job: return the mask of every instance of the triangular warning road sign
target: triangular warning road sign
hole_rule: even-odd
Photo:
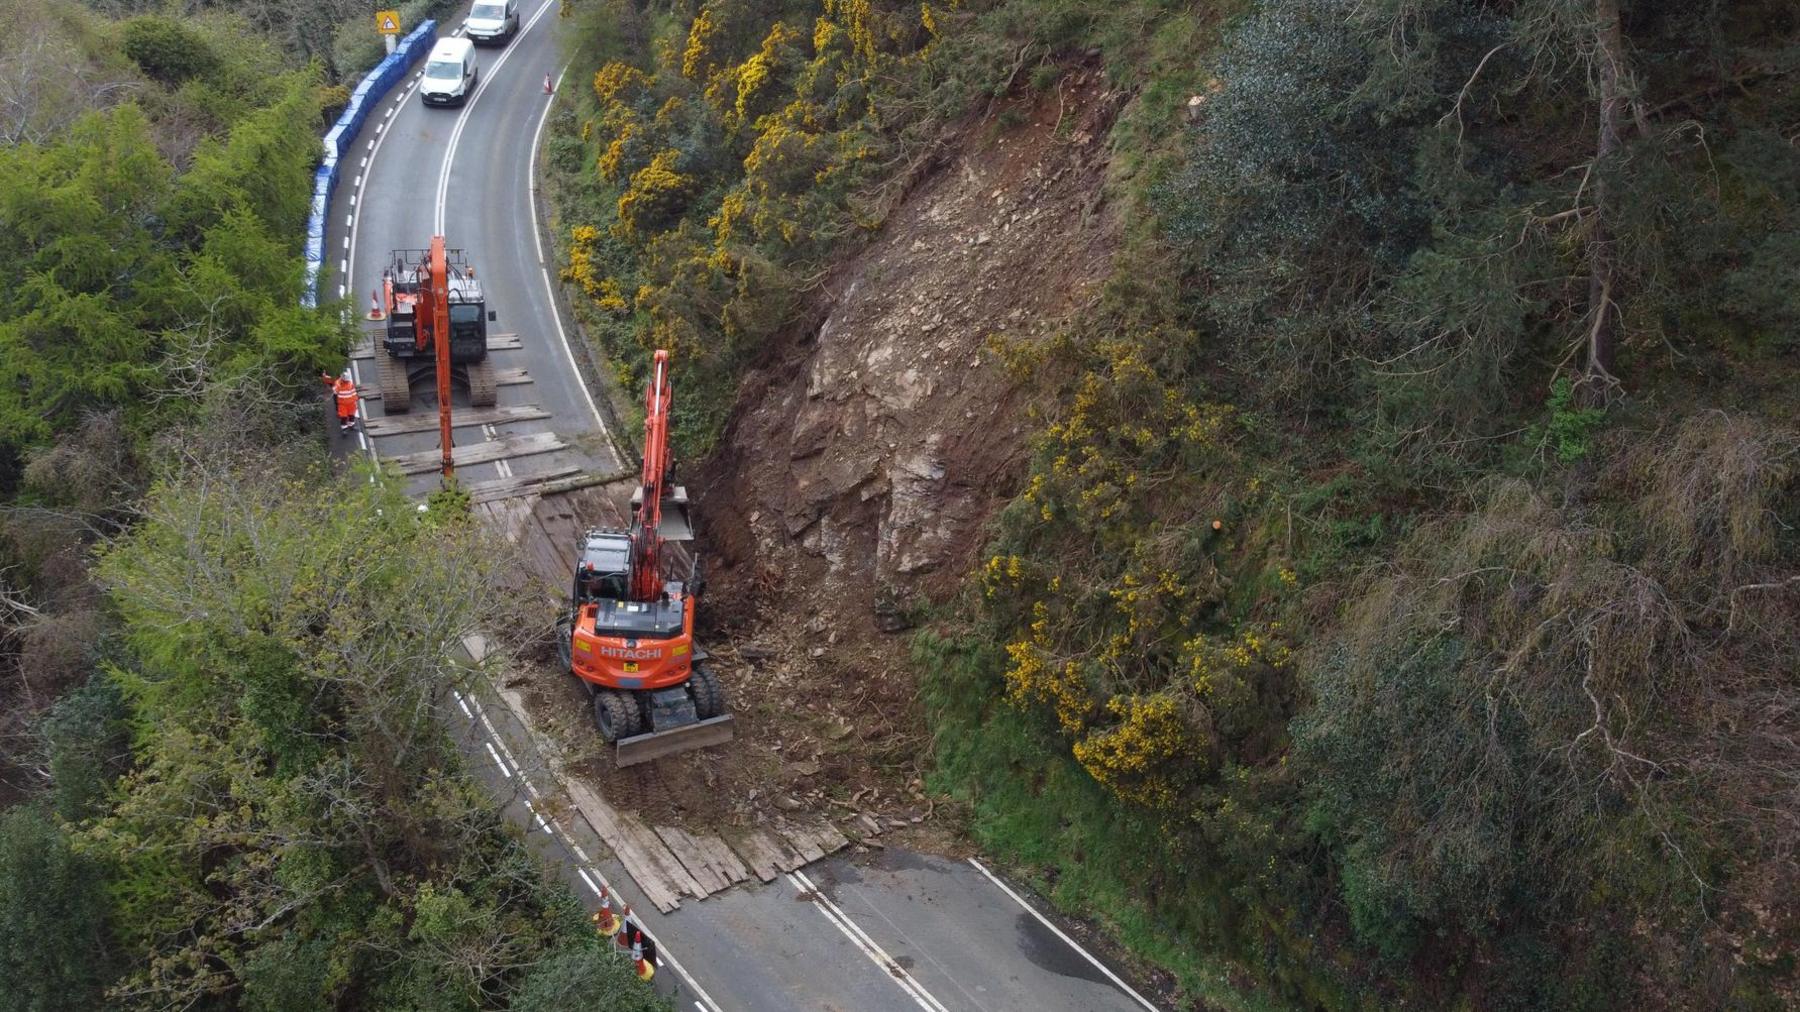
[[[394,19],[390,18],[384,18],[382,22],[382,28],[387,31],[397,31],[398,26]]]

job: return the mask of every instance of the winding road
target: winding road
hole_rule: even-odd
[[[457,693],[450,719],[472,768],[493,791],[534,852],[594,910],[602,887],[629,904],[659,947],[658,987],[684,1012],[765,1012],[878,1010],[1080,1012],[1155,1011],[1118,973],[1082,948],[1041,904],[980,863],[884,848],[862,857],[831,857],[761,885],[745,885],[659,915],[574,807],[559,801],[560,790],[519,719],[496,695]],[[489,327],[502,384],[497,413],[473,414],[455,430],[461,480],[499,493],[523,481],[583,473],[616,476],[623,466],[555,306],[550,250],[537,229],[532,167],[551,101],[543,82],[558,71],[556,0],[524,0],[519,34],[504,47],[478,50],[479,84],[462,109],[425,108],[416,96],[416,73],[387,96],[347,157],[326,243],[331,271],[328,290],[363,309],[393,248],[423,248],[435,232],[468,252],[499,321]],[[364,401],[365,430],[339,446],[390,462],[426,461],[410,480],[416,493],[436,488],[437,431],[431,398],[415,396],[411,415],[384,415],[377,401]],[[365,395],[375,392],[371,358],[351,361]]]

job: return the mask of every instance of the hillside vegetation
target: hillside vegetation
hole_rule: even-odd
[[[478,620],[505,623],[506,596],[493,590],[509,561],[448,504],[421,514],[392,480],[333,473],[321,433],[320,370],[341,368],[350,336],[336,305],[303,311],[301,241],[325,106],[335,99],[319,64],[297,64],[271,37],[225,9],[182,20],[155,14],[118,21],[52,1],[4,5],[15,29],[0,46],[0,257],[0,645],[0,1009],[568,1009],[572,993],[624,1010],[665,1007],[593,933],[573,895],[549,882],[463,765],[437,714],[460,670],[451,651]]]
[[[963,598],[912,644],[936,748],[933,786],[963,803],[978,839],[1033,869],[1066,908],[1105,915],[1136,950],[1175,971],[1190,998],[1226,1004],[1507,1008],[1789,1007],[1796,999],[1800,702],[1800,470],[1793,356],[1800,317],[1800,15],[1782,2],[1258,0],[1213,4],[983,0],[919,5],[848,0],[772,5],[708,2],[568,4],[585,89],[550,143],[568,265],[601,343],[629,369],[649,347],[673,346],[690,391],[680,429],[702,450],[726,424],[734,381],[782,332],[810,325],[818,280],[884,220],[951,128],[976,119],[1004,136],[1003,103],[1096,62],[1131,99],[1111,131],[1110,199],[1127,210],[1127,241],[1103,297],[1051,339],[994,338],[989,351],[1042,405],[1026,468]]]

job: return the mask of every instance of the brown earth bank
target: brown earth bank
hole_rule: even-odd
[[[789,332],[743,381],[724,439],[693,484],[708,536],[715,618],[777,649],[772,689],[791,682],[811,701],[844,706],[859,728],[917,727],[895,633],[909,626],[921,603],[943,604],[961,584],[979,553],[984,522],[1017,491],[1032,429],[1025,398],[988,347],[990,340],[1027,341],[1048,336],[1095,298],[1118,246],[1119,222],[1105,199],[1106,137],[1123,98],[1092,68],[1073,70],[1056,90],[999,106],[955,131],[871,244],[829,275],[811,310],[817,324]]]
[[[533,718],[609,801],[655,822],[692,826],[754,826],[798,814],[831,814],[851,832],[865,813],[911,845],[954,852],[955,840],[929,822],[935,805],[921,790],[929,746],[900,632],[921,602],[943,603],[956,591],[979,551],[983,523],[1017,488],[1031,430],[1023,396],[986,347],[991,336],[1023,341],[1050,334],[1090,302],[1110,269],[1120,227],[1104,198],[1108,129],[1123,100],[1094,68],[1068,74],[1059,89],[997,106],[955,130],[871,243],[829,276],[808,316],[818,324],[795,329],[745,379],[721,447],[698,471],[676,476],[689,487],[709,581],[700,616],[737,724],[733,743],[619,771],[598,747],[581,687],[556,667],[546,640],[534,647],[537,661],[505,676],[524,695]],[[557,598],[568,592],[554,575],[557,546],[570,553],[578,527],[623,523],[627,483],[545,501],[535,512],[550,536],[531,565]]]

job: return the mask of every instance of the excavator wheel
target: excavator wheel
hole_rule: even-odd
[[[404,413],[410,410],[410,387],[407,367],[403,360],[378,351],[377,357],[378,381],[382,396],[383,412],[388,415]]]
[[[468,376],[471,407],[493,407],[497,400],[497,379],[491,358],[485,358],[468,366]]]
[[[571,621],[566,617],[558,620],[555,627],[556,651],[561,670],[566,673],[572,672],[572,637],[573,627]]]
[[[725,699],[723,689],[716,676],[709,667],[696,664],[693,668],[688,684],[689,691],[694,701],[697,719],[704,720],[722,715],[725,710]]]
[[[594,694],[594,713],[595,723],[603,742],[610,743],[639,734],[642,729],[642,718],[637,702],[629,693],[613,690],[602,690]]]

